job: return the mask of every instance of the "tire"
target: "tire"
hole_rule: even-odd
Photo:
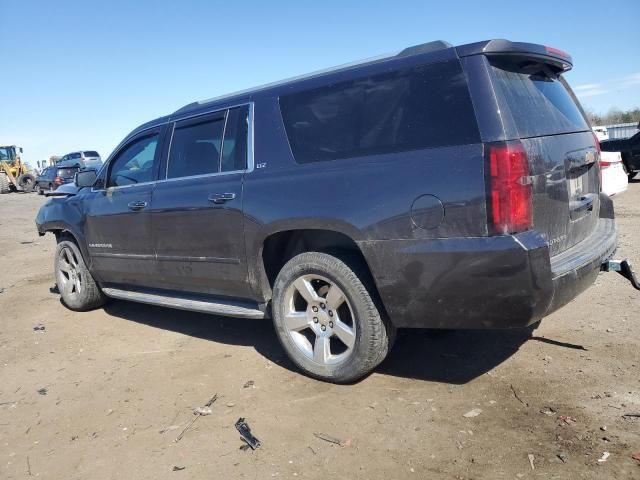
[[[275,280],[272,303],[273,321],[279,340],[292,362],[308,375],[321,380],[337,383],[348,383],[359,379],[369,373],[385,359],[391,348],[395,337],[395,327],[385,319],[376,303],[376,293],[366,271],[357,260],[349,259],[343,260],[327,253],[308,252],[298,255],[285,264]]]
[[[80,251],[75,243],[67,237],[61,237],[57,245],[54,263],[56,282],[61,295],[62,301],[67,308],[76,311],[87,311],[101,307],[105,302],[105,297],[88,270],[86,266]]]
[[[34,190],[35,184],[35,177],[32,175],[27,173],[19,176],[17,180],[17,184],[20,189],[25,192],[30,192]]]
[[[10,184],[8,176],[4,172],[0,172],[0,194],[5,194],[10,192]]]
[[[628,180],[629,182],[634,179],[636,175],[639,172],[635,171],[629,170],[625,162],[623,160],[623,169],[625,173],[628,177]]]
[[[37,186],[38,195],[44,195],[44,191],[40,185]]]

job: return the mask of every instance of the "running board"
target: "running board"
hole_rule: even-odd
[[[123,290],[114,288],[102,288],[103,293],[109,297],[124,300],[178,309],[212,314],[225,316],[258,319],[265,318],[265,313],[259,309],[235,304],[228,302],[215,302],[185,298],[170,296],[166,296],[154,293],[145,293],[134,291]]]

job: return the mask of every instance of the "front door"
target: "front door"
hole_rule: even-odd
[[[174,123],[170,147],[164,167],[165,179],[157,183],[152,200],[152,224],[160,278],[164,287],[181,291],[235,297],[248,297],[251,293],[248,280],[243,234],[242,194],[243,178],[247,165],[248,129],[248,107],[244,106]]]
[[[153,129],[134,138],[123,147],[109,163],[102,186],[93,189],[91,201],[87,202],[85,233],[92,264],[92,272],[100,282],[145,287],[150,286],[156,278],[157,269],[151,227],[151,200],[158,169],[160,129]]]

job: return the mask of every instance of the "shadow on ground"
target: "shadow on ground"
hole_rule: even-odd
[[[518,350],[521,345],[531,337],[530,331],[517,330],[509,331],[437,331],[412,329],[401,331],[395,346],[386,361],[375,370],[379,373],[408,378],[456,384],[464,384],[485,373],[506,360]],[[221,317],[121,301],[112,300],[104,307],[107,314],[164,330],[168,330],[203,339],[230,345],[252,346],[264,357],[292,371],[298,371],[283,352],[270,320],[255,320]]]

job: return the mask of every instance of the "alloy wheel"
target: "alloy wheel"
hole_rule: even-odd
[[[354,350],[356,339],[356,324],[353,311],[342,289],[333,282],[325,277],[313,274],[309,274],[297,278],[288,288],[285,295],[284,325],[295,346],[306,356],[315,363],[322,365],[332,365],[344,361]]]

